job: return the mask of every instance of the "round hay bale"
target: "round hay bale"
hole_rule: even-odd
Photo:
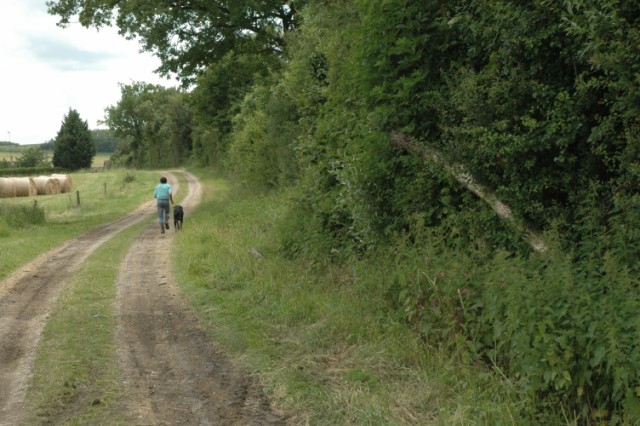
[[[37,188],[35,183],[33,179],[29,177],[23,178],[13,178],[14,185],[15,189],[15,197],[29,197],[37,195]]]
[[[13,180],[13,178],[0,178],[0,197],[11,197],[11,198],[15,197],[15,186]]]
[[[52,174],[51,177],[54,178],[58,179],[60,184],[60,192],[63,193],[71,192],[72,190],[72,180],[70,176],[62,174]]]
[[[59,193],[59,182],[58,185],[58,192],[55,192],[56,186],[53,179],[47,176],[40,176],[33,178],[34,182],[35,182],[37,191],[37,195],[49,195]]]
[[[61,192],[61,187],[60,180],[57,178],[53,178],[53,176],[50,180],[52,184],[53,188],[53,190],[52,194],[60,194]]]

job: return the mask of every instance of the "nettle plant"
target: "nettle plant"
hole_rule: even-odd
[[[449,268],[447,280],[440,280],[438,303],[421,303],[418,296],[416,306],[423,306],[430,313],[422,315],[422,321],[442,323],[442,315],[448,313],[450,324],[456,324],[456,342],[464,341],[467,350],[513,379],[524,396],[542,411],[563,411],[581,422],[607,420],[614,424],[638,420],[640,415],[640,344],[637,339],[639,328],[640,297],[637,293],[638,281],[611,256],[578,263],[570,256],[556,252],[547,256],[525,259],[504,254],[495,256],[469,281],[469,273],[463,269]],[[457,288],[458,283],[469,284],[469,288]],[[447,295],[448,302],[442,303],[442,295]],[[437,294],[431,290],[421,294]],[[440,306],[449,306],[444,312]]]

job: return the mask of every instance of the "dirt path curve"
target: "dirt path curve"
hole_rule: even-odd
[[[214,345],[185,306],[171,273],[169,258],[173,229],[167,234],[161,234],[156,223],[143,232],[130,249],[120,270],[116,297],[119,323],[117,337],[130,391],[129,405],[141,425],[153,424],[230,425],[255,425],[284,424],[281,417],[272,412],[256,381],[236,370],[233,365]],[[200,185],[193,176],[186,174],[189,184],[188,195],[182,204],[187,214],[198,202],[200,195]]]
[[[73,240],[59,248],[44,254],[8,279],[0,283],[0,426],[20,424],[22,408],[37,348],[47,317],[64,284],[95,249],[123,230],[146,219],[151,223],[134,242],[121,266],[117,283],[116,310],[118,319],[117,342],[128,390],[128,405],[138,425],[165,425],[182,424],[205,425],[257,425],[284,424],[284,419],[271,410],[256,381],[238,371],[202,330],[182,300],[172,275],[169,257],[174,230],[161,235],[156,220],[150,220],[155,209],[153,200],[129,215]],[[187,213],[200,202],[200,183],[192,174],[186,173],[189,193],[182,203]],[[177,191],[178,181],[169,173],[169,178]]]

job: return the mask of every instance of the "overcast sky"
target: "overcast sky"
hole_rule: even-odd
[[[164,79],[152,72],[159,66],[159,60],[147,53],[141,54],[138,41],[129,41],[118,35],[115,28],[87,29],[75,24],[63,29],[56,26],[57,18],[47,14],[46,0],[0,0],[0,141],[9,141],[21,144],[34,144],[46,142],[55,138],[64,117],[71,108],[77,110],[83,120],[87,121],[90,129],[99,128],[98,121],[104,119],[104,109],[117,103],[120,98],[119,83],[129,84],[138,81],[168,86],[178,86],[177,81]]]

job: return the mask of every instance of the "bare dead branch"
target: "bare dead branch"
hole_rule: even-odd
[[[541,237],[526,224],[519,223],[514,217],[511,208],[499,199],[493,190],[477,182],[470,173],[466,171],[463,165],[457,164],[450,164],[438,151],[421,145],[409,136],[400,132],[393,131],[391,134],[391,141],[392,145],[403,150],[420,157],[423,159],[440,165],[456,180],[464,187],[475,194],[489,205],[501,219],[505,220],[518,230],[523,231],[526,236],[526,240],[535,252],[542,252],[546,251],[548,247]]]

